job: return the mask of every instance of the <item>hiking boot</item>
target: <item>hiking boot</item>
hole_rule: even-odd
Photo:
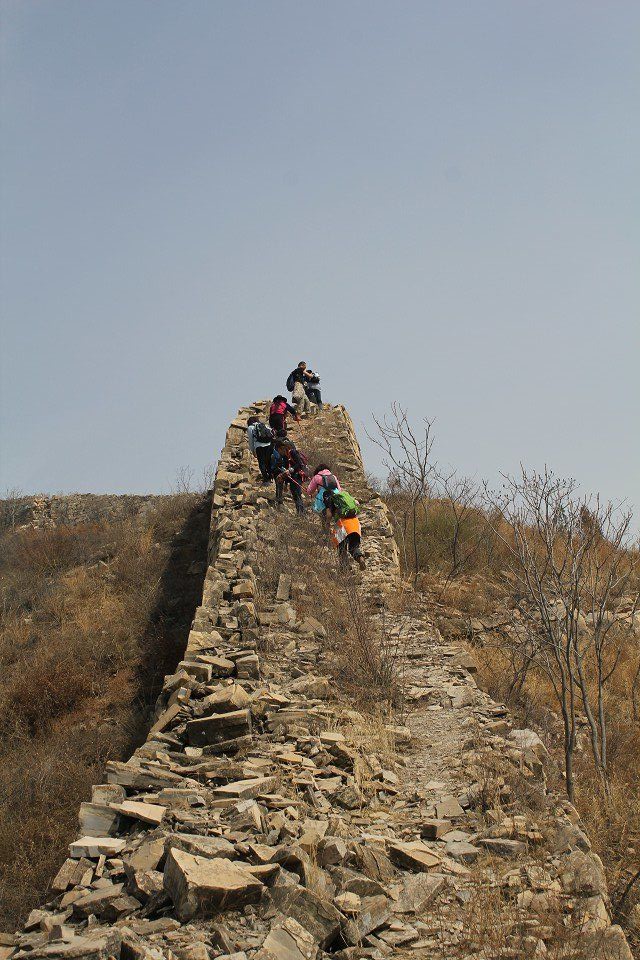
[[[364,557],[360,552],[360,554],[354,557],[354,558],[358,565],[361,571],[366,569],[366,562]]]

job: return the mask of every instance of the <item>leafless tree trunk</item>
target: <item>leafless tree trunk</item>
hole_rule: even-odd
[[[532,657],[537,667],[545,672],[553,687],[563,720],[566,782],[570,799],[574,794],[573,764],[576,742],[577,710],[583,710],[589,727],[592,758],[605,790],[607,786],[607,718],[605,689],[618,664],[621,651],[620,615],[630,604],[628,594],[638,555],[627,550],[631,517],[630,512],[577,496],[575,482],[559,478],[549,471],[528,474],[523,468],[518,479],[506,476],[501,494],[486,494],[494,512],[494,531],[507,549],[515,578],[527,601],[520,607],[525,627],[532,640]],[[630,602],[635,613],[637,596]]]
[[[384,464],[390,475],[394,476],[400,489],[406,494],[410,507],[410,535],[414,586],[417,585],[420,566],[418,534],[420,514],[426,523],[431,478],[434,472],[431,456],[433,441],[432,430],[433,422],[424,418],[420,430],[414,430],[409,421],[407,411],[394,402],[391,406],[391,413],[380,420],[374,417],[377,433],[368,437],[385,453]]]
[[[459,476],[454,470],[447,474],[438,473],[438,493],[441,499],[445,501],[450,511],[453,524],[450,547],[451,559],[443,593],[450,581],[454,579],[467,568],[485,540],[489,525],[486,515],[480,510],[478,502],[479,486],[477,482],[467,477]],[[467,529],[474,514],[480,519],[480,529],[467,534]]]

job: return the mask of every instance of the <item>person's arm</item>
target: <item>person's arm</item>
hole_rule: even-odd
[[[308,486],[306,491],[308,496],[313,496],[317,491],[321,484],[321,480],[319,478],[316,474],[311,480]]]
[[[297,416],[296,411],[294,407],[287,403],[286,408],[287,412],[294,416]]]
[[[247,437],[249,450],[253,455],[255,452],[255,433],[254,426],[252,425],[247,428]]]

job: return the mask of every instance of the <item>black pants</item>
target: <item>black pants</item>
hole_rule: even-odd
[[[350,554],[356,561],[362,556],[361,543],[361,534],[354,532],[349,534],[342,540],[338,546],[338,551],[341,562],[347,562],[347,554]]]
[[[321,391],[319,387],[308,387],[306,391],[308,399],[310,400],[310,402],[319,406],[321,405]]]
[[[269,425],[278,437],[284,438],[287,434],[287,428],[285,415],[281,414],[271,414],[269,418]]]
[[[276,503],[280,505],[283,501],[285,486],[288,485],[298,513],[304,513],[304,507],[302,497],[302,477],[298,474],[293,474],[291,477],[281,474],[275,478],[276,484]]]
[[[270,444],[265,446],[257,446],[255,452],[261,475],[264,480],[271,480],[270,461],[274,445]]]

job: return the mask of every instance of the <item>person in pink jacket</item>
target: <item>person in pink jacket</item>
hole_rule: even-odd
[[[329,491],[340,491],[341,488],[339,482],[328,465],[321,463],[314,469],[312,478],[306,489],[307,495],[315,498],[312,507],[313,511],[321,515],[325,520],[326,514],[327,503],[325,500],[325,494]]]

